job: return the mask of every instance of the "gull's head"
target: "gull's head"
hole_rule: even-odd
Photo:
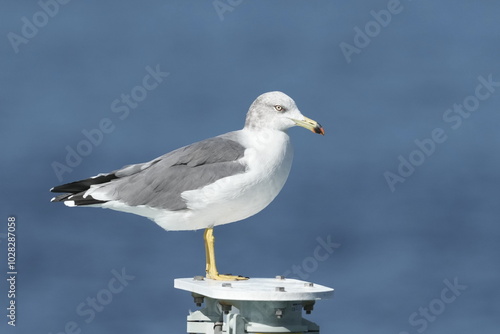
[[[300,111],[297,107],[293,99],[281,92],[277,91],[265,93],[259,96],[251,105],[246,118],[245,128],[252,129],[269,129],[285,131],[289,128],[297,125],[310,130],[315,133],[324,135],[324,130],[319,123],[302,115]]]

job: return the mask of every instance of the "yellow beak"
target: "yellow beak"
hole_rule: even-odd
[[[323,128],[319,123],[313,120],[306,117],[305,116],[303,120],[292,119],[297,125],[305,128],[317,134],[325,135],[325,132]]]

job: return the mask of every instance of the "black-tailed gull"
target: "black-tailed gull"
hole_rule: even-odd
[[[204,237],[206,250],[206,272],[208,278],[224,280],[246,279],[240,276],[220,275],[216,268],[213,241],[213,227],[242,220],[261,211],[278,195],[288,177],[292,162],[293,150],[287,130],[297,125],[323,135],[324,131],[320,124],[315,121],[303,116],[292,99],[284,93],[275,91],[262,94],[253,102],[248,111],[244,128],[186,146],[166,154],[146,163],[129,165],[117,170],[82,180],[54,187],[50,191],[63,194],[53,198],[52,202],[63,202],[68,206],[88,206],[105,208],[132,213],[150,218],[166,230],[190,230],[205,229]]]

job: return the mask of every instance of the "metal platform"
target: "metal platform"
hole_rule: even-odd
[[[188,315],[187,320],[187,333],[217,334],[222,333],[233,334],[256,333],[319,333],[319,327],[315,324],[302,317],[302,309],[307,313],[311,312],[316,301],[332,298],[334,289],[309,282],[276,276],[276,278],[253,278],[242,281],[217,281],[200,277],[175,279],[173,287],[191,292],[195,302],[199,306],[205,302],[205,307]]]

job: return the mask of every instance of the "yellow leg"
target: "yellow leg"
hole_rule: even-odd
[[[207,228],[204,233],[205,248],[206,254],[206,277],[211,279],[218,280],[244,280],[248,279],[248,277],[229,275],[220,275],[217,270],[216,266],[215,257],[214,243],[215,239],[213,235],[213,228]]]

